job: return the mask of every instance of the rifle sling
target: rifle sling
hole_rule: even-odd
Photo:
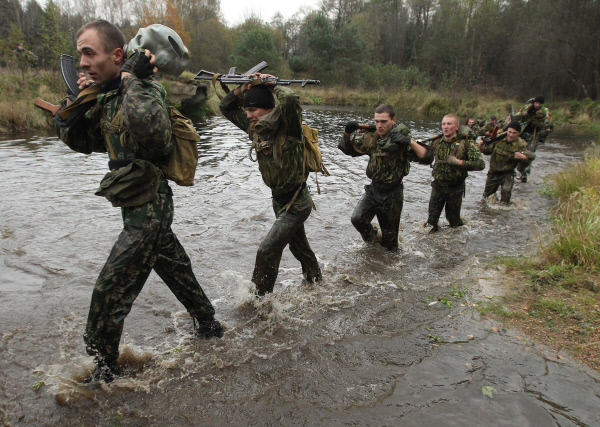
[[[82,90],[74,101],[69,105],[57,112],[61,119],[66,120],[76,111],[83,109],[86,111],[96,102],[96,99],[101,90],[101,85],[92,85]]]

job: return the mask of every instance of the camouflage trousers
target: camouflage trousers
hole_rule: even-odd
[[[172,192],[166,181],[163,181],[156,196],[153,201],[140,206],[121,208],[124,226],[96,282],[92,295],[90,308],[84,338],[88,354],[103,358],[109,362],[116,361],[119,354],[119,344],[125,319],[153,269],[193,317],[200,320],[213,317],[215,311],[196,279],[192,269],[190,260],[184,249],[171,229],[174,214]]]
[[[311,213],[312,207],[312,199],[307,188],[303,188],[298,195],[288,210],[285,210],[286,204],[279,203],[273,199],[273,208],[277,218],[270,230],[260,243],[256,258],[252,281],[256,285],[258,294],[262,295],[273,291],[278,272],[280,262],[284,248],[289,244],[290,250],[295,258],[300,261],[304,278],[311,283],[321,280],[321,272],[317,259],[308,242],[305,232],[304,223]]]
[[[394,251],[398,249],[398,239],[400,218],[403,207],[403,184],[401,183],[393,189],[385,190],[378,188],[373,184],[365,186],[365,192],[353,211],[351,221],[354,226],[359,232],[365,242],[372,241],[377,233],[371,222],[376,215],[382,232],[381,246],[389,250]]]
[[[464,224],[460,216],[462,202],[465,192],[465,185],[464,181],[457,185],[453,186],[445,186],[441,185],[435,180],[431,183],[432,189],[429,205],[428,223],[437,229],[440,216],[445,206],[445,211],[446,217],[451,227],[461,226]]]
[[[499,187],[501,187],[501,202],[508,204],[510,201],[516,173],[512,170],[507,172],[495,172],[489,171],[488,173],[483,196],[486,198],[496,193]]]
[[[524,132],[519,136],[527,142],[528,148],[529,151],[536,152],[538,147],[539,143],[544,143],[548,133],[544,130],[545,131],[535,132],[535,138],[533,133]],[[525,165],[520,162],[517,166],[517,170],[521,175],[521,177],[527,177],[527,175],[531,173],[531,164],[534,162],[532,161]]]

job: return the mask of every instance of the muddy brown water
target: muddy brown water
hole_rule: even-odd
[[[120,362],[127,375],[110,386],[80,384],[93,365],[85,354],[82,337],[93,284],[121,228],[119,210],[93,194],[106,170],[107,155],[74,153],[52,135],[0,136],[0,284],[0,419],[4,425],[295,425],[425,426],[434,425],[579,426],[600,424],[600,386],[597,375],[514,332],[482,319],[472,304],[482,292],[479,283],[485,265],[499,255],[519,255],[535,250],[538,235],[547,229],[547,218],[555,200],[538,192],[545,187],[544,177],[581,157],[592,138],[560,128],[540,147],[529,183],[514,185],[514,205],[508,208],[481,198],[487,171],[469,173],[462,213],[468,225],[431,236],[422,226],[426,218],[432,169],[414,163],[406,180],[399,254],[388,254],[376,245],[364,245],[349,218],[368,181],[365,175],[366,159],[345,157],[336,147],[343,128],[338,125],[349,120],[370,121],[372,112],[346,109],[315,108],[305,110],[305,122],[319,129],[320,145],[331,177],[319,177],[321,192],[318,196],[313,174],[308,180],[317,208],[306,223],[307,236],[322,266],[324,281],[314,287],[302,282],[300,266],[286,248],[274,294],[260,303],[250,298],[250,277],[258,244],[273,222],[269,191],[262,182],[256,164],[247,159],[248,144],[244,134],[219,116],[198,122],[201,156],[195,187],[174,187],[176,212],[173,228],[192,259],[196,274],[228,331],[222,340],[199,340],[191,337],[191,319],[157,276],[152,274],[125,323]],[[440,119],[400,115],[416,137],[438,133]],[[466,290],[466,300],[452,297],[453,290]],[[454,306],[430,302],[448,296]]]

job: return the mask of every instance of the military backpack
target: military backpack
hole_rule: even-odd
[[[186,117],[173,107],[167,107],[172,130],[171,143],[172,141],[172,150],[166,157],[163,163],[159,167],[166,179],[173,181],[177,184],[183,186],[192,186],[194,182],[195,173],[199,158],[197,142],[199,142],[200,138],[191,120]],[[104,126],[102,131],[111,133],[113,132],[122,135],[127,131],[123,124],[122,108],[120,109],[112,121],[109,126]],[[105,139],[111,153],[111,158],[114,158],[110,142],[110,138],[106,134]]]

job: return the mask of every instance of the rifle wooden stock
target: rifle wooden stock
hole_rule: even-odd
[[[359,124],[359,130],[360,130],[364,132],[374,132],[376,131],[376,127],[375,125],[365,124]]]
[[[486,139],[482,139],[481,143],[479,144],[484,145],[490,144],[499,140],[503,138],[507,135],[507,133],[506,131],[502,133],[493,138]]]
[[[34,102],[34,105],[39,108],[49,113],[53,116],[56,115],[56,114],[60,107],[60,105],[55,105],[43,100],[39,97],[37,97]]]

